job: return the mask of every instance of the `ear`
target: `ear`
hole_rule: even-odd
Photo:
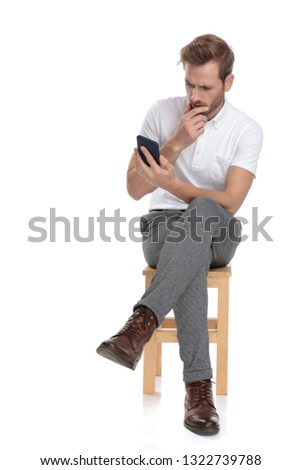
[[[232,87],[234,79],[234,75],[233,74],[229,74],[226,78],[224,84],[224,88],[225,92],[228,92]]]

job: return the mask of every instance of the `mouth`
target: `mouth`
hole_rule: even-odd
[[[208,105],[204,104],[196,104],[198,105],[190,103],[191,110],[192,109],[194,109],[200,107],[204,107]]]
[[[208,105],[202,104],[195,105],[190,103],[191,110],[197,108],[206,106]],[[198,114],[207,115],[208,111],[204,111],[206,112],[201,112]]]

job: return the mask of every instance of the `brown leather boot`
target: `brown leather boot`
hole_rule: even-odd
[[[139,306],[118,333],[109,339],[100,344],[96,351],[102,356],[110,360],[133,370],[134,370],[142,354],[144,345],[148,342],[157,326],[157,320],[152,310],[145,306]]]
[[[186,389],[184,426],[191,431],[197,434],[202,435],[214,434],[218,432],[220,428],[219,423],[219,417],[214,404],[212,392],[212,384],[211,379],[207,380],[185,383]]]

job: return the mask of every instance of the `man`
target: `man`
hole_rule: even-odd
[[[184,366],[183,374],[186,390],[184,426],[192,432],[203,435],[219,432],[219,419],[212,396],[212,370],[210,362],[207,323],[207,274],[210,267],[226,266],[234,255],[240,239],[240,224],[234,215],[245,199],[253,181],[262,144],[262,132],[260,126],[245,114],[231,106],[224,94],[231,89],[234,78],[232,73],[234,54],[225,41],[214,35],[208,34],[196,38],[181,50],[180,61],[183,65],[185,73],[186,97],[178,97],[156,102],[146,115],[140,134],[160,143],[160,167],[144,146],[142,150],[149,164],[144,163],[136,148],[130,161],[127,176],[127,188],[130,195],[137,200],[151,192],[150,212],[141,219],[144,256],[149,265],[158,269],[151,285],[134,307],[134,313],[118,333],[98,347],[97,353],[128,368],[135,369],[144,347],[155,329],[172,308],[176,319],[180,354]]]

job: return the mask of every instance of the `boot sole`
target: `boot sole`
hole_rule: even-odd
[[[130,363],[126,360],[116,353],[116,351],[111,349],[108,347],[99,346],[96,351],[98,354],[107,359],[120,365],[130,369],[134,371],[138,363],[132,364]]]
[[[193,427],[189,425],[184,422],[184,426],[190,431],[198,435],[203,435],[205,436],[217,434],[220,430],[220,428],[215,429],[205,428],[199,428]]]

